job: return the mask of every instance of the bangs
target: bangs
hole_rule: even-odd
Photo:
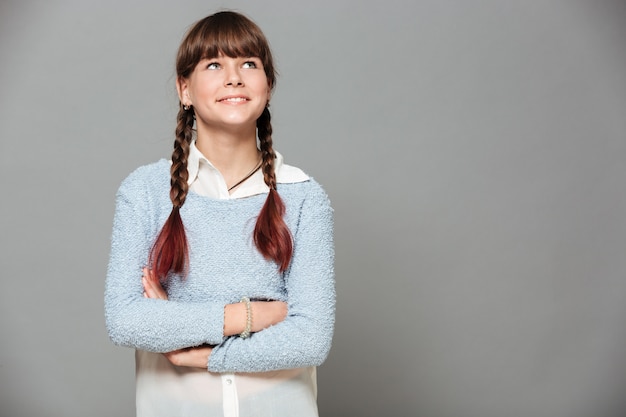
[[[254,57],[265,58],[268,52],[264,44],[266,44],[265,39],[261,38],[247,25],[240,24],[243,22],[216,22],[219,24],[206,25],[199,35],[202,40],[200,45],[201,51],[198,51],[201,59],[207,59],[216,58],[220,53],[231,58],[246,57]]]

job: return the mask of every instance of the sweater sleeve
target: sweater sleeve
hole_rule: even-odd
[[[262,331],[252,334],[250,338],[229,337],[221,344],[214,348],[208,362],[208,370],[214,372],[259,372],[321,365],[326,358],[331,346],[335,317],[334,255],[333,230],[333,213],[327,196],[317,183],[303,202],[294,241],[294,251],[289,269],[285,272],[285,283],[287,292],[288,316],[283,322]]]
[[[166,352],[182,348],[204,344],[217,344],[223,342],[223,317],[224,305],[217,303],[199,303],[168,301],[144,298],[141,278],[155,234],[155,227],[151,218],[155,214],[150,212],[150,199],[143,181],[138,180],[136,175],[131,174],[121,185],[116,196],[116,205],[111,242],[111,249],[105,286],[105,322],[110,339],[116,344],[154,352]]]

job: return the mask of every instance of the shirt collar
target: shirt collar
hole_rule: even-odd
[[[191,185],[196,179],[198,174],[200,162],[202,161],[206,162],[212,169],[216,169],[204,156],[197,148],[194,140],[191,144],[187,162],[188,178],[188,184]]]
[[[306,181],[310,178],[298,168],[284,164],[284,158],[279,152],[275,151],[276,157],[274,165],[277,183],[294,183]],[[191,185],[197,178],[201,163],[207,164],[211,171],[213,171],[218,175],[218,171],[213,165],[198,149],[194,140],[191,144],[187,163],[188,175],[188,184]],[[258,186],[263,190],[258,190],[261,192],[269,192],[269,188],[263,181],[263,184]],[[255,175],[261,173],[260,169]]]

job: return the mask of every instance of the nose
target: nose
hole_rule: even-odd
[[[225,85],[228,86],[243,86],[243,81],[240,73],[238,69],[239,68],[233,67],[235,68],[229,68],[226,75],[225,81]]]

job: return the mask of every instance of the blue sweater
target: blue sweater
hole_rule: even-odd
[[[165,286],[169,300],[143,298],[142,269],[147,263],[148,254],[156,236],[171,211],[169,161],[161,160],[136,170],[123,181],[118,191],[105,293],[105,314],[107,330],[112,341],[116,344],[154,352],[164,352],[205,344],[216,345],[209,359],[208,370],[214,372],[258,372],[320,365],[329,353],[333,331],[335,307],[333,226],[332,209],[326,194],[315,180],[289,184],[278,184],[278,191],[286,206],[285,220],[293,236],[294,250],[290,266],[281,275],[275,263],[267,260],[257,251],[252,239],[252,233],[257,216],[267,196],[262,194],[240,199],[224,200],[213,199],[190,192],[181,211],[189,246],[189,271],[186,277],[170,274]],[[223,337],[224,305],[238,302],[244,295],[251,299],[284,301],[288,303],[288,316],[283,322],[254,334],[249,338]]]

